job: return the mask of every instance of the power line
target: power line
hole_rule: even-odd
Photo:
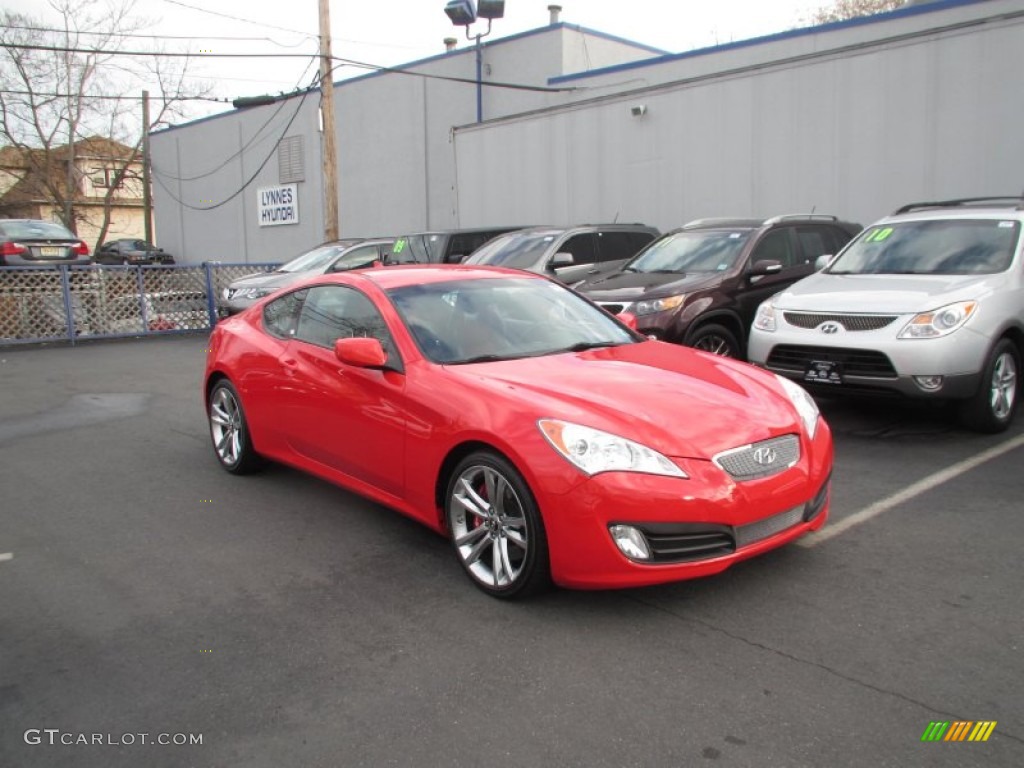
[[[130,38],[163,40],[167,39],[182,40],[208,40],[250,42],[267,42],[282,47],[293,48],[304,43],[304,41],[290,45],[281,42],[269,37],[245,36],[186,35],[126,33],[110,31],[100,32],[95,32],[80,30],[74,30],[75,35],[88,35],[109,38]],[[6,24],[6,28],[66,35],[69,31],[64,29],[26,25]]]
[[[225,205],[243,192],[258,176],[273,156],[281,141],[285,136],[299,113],[309,93],[313,91],[319,80],[319,72],[314,77],[310,85],[303,93],[302,97],[298,102],[294,111],[271,150],[250,177],[233,193],[218,203],[208,206],[195,206],[180,199],[170,190],[160,177],[161,173],[154,168],[154,178],[173,200],[184,207],[196,211],[207,211],[214,210]],[[174,178],[169,174],[165,174],[169,177]]]
[[[256,21],[218,12],[184,3],[177,0],[164,0],[164,2],[186,8],[191,10],[216,16],[253,25],[306,36],[316,38],[317,36],[309,33]]]
[[[269,54],[229,53],[194,53],[142,51],[112,51],[100,49],[93,49],[0,43],[0,47],[66,53],[93,54],[103,54],[112,56],[183,57],[196,59],[209,58],[308,58],[310,54],[275,53]],[[477,85],[477,79],[441,75],[419,72],[396,67],[389,67],[333,56],[332,61],[351,66],[384,73],[401,74],[423,78]],[[481,84],[486,87],[552,93],[585,90],[585,87],[550,87],[491,81],[485,81]]]
[[[30,95],[45,98],[79,98],[93,100],[109,100],[113,101],[126,100],[142,100],[141,96],[126,95],[92,94],[52,93],[5,89],[0,89],[0,94],[21,95]],[[228,97],[179,96],[174,98],[175,101],[203,101],[221,103],[231,103],[232,99]],[[300,95],[297,91],[292,95]]]

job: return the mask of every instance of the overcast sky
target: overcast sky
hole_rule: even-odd
[[[562,0],[561,21],[675,52],[768,34],[801,26],[810,11],[828,1],[804,0]],[[232,53],[282,54],[287,53],[315,54],[318,25],[318,1],[255,2],[251,0],[135,0],[136,15],[152,22],[149,32],[168,36],[163,42],[167,49]],[[460,47],[468,45],[463,28],[453,28],[444,12],[445,0],[331,0],[333,55],[380,65],[398,65],[443,52],[443,37],[458,37]],[[287,91],[308,83],[312,75],[308,59],[292,58],[236,60],[208,59],[193,64],[189,72],[212,83],[215,96],[227,98]],[[505,0],[506,17],[495,21],[490,40],[547,25],[549,18],[548,6],[554,0]],[[1,0],[0,7],[52,22],[56,18],[47,0]],[[362,74],[366,71],[346,66],[336,73],[336,79]],[[142,38],[131,43],[134,49],[149,49],[155,41]],[[220,111],[226,107],[211,105],[199,108],[197,114]],[[214,39],[218,37],[263,39]]]

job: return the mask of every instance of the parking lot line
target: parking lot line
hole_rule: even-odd
[[[1024,445],[1024,434],[995,446],[972,457],[926,477],[902,490],[883,499],[839,521],[833,525],[826,526],[822,531],[799,540],[796,544],[808,548],[821,544],[891,509],[971,470],[987,462]]]
[[[13,553],[0,553],[0,562],[12,560],[13,558]]]

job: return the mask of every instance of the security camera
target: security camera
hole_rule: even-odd
[[[476,21],[477,15],[474,0],[450,0],[445,7],[445,12],[449,17],[453,25],[460,26],[467,26],[472,24]]]
[[[631,113],[634,117],[638,117],[642,116],[646,114],[647,109],[646,105],[635,105],[631,107]]]

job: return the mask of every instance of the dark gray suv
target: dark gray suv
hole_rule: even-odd
[[[842,221],[835,216],[796,214],[763,219],[705,219],[693,221],[655,241],[620,270],[599,276],[574,286],[577,290],[615,314],[626,311],[636,316],[638,330],[652,337],[742,359],[749,330],[759,303],[814,271],[817,257],[836,253],[861,229],[860,225]]]
[[[570,285],[622,265],[659,235],[658,229],[642,224],[605,224],[567,227],[533,227],[501,235],[473,253],[464,263],[515,268],[546,275]]]

